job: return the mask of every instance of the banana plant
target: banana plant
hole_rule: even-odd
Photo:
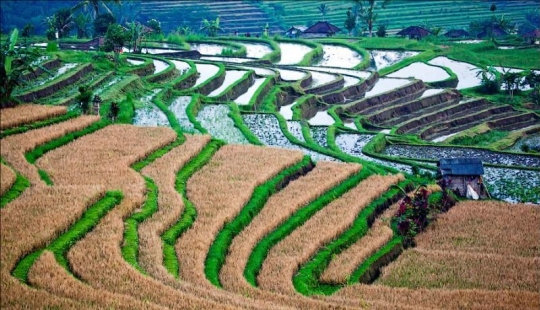
[[[23,77],[25,72],[33,72],[32,63],[39,57],[39,53],[36,48],[32,50],[28,47],[24,48],[20,47],[16,47],[19,32],[18,29],[14,29],[7,41],[1,48],[0,59],[1,63],[0,70],[0,108],[11,107],[16,105],[16,101],[12,99],[12,94],[16,87],[24,83]]]

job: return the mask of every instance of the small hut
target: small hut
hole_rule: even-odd
[[[285,36],[289,37],[290,38],[296,38],[302,35],[302,33],[308,28],[304,26],[292,26],[290,29],[285,32]]]
[[[452,38],[463,38],[470,37],[470,34],[466,31],[462,29],[453,29],[444,34],[445,37]]]
[[[493,26],[495,27],[487,27],[476,36],[481,39],[488,37],[499,37],[508,35],[508,33],[498,26]]]
[[[303,37],[307,38],[314,37],[327,37],[332,36],[337,33],[342,31],[341,30],[341,29],[330,23],[326,21],[323,22],[319,21],[312,26],[303,31],[302,36]]]
[[[411,26],[404,29],[397,33],[397,35],[404,36],[402,37],[407,36],[411,39],[415,39],[419,40],[431,34],[432,33],[428,30],[424,28],[417,26]]]
[[[528,44],[540,44],[540,29],[534,29],[536,30],[523,34],[522,36]]]
[[[482,177],[484,170],[482,161],[478,158],[449,158],[447,159],[440,159],[437,165],[440,176],[449,183],[448,188],[452,190],[461,196],[465,196],[476,199],[488,197],[488,193],[484,185]]]

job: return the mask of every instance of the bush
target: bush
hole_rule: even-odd
[[[380,25],[377,29],[376,33],[377,37],[385,37],[387,36],[386,25]]]

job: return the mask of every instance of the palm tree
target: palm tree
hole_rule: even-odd
[[[82,0],[72,8],[72,11],[75,11],[81,8],[82,8],[86,11],[90,9],[92,10],[92,18],[95,19],[100,13],[100,7],[104,7],[103,8],[107,13],[112,15],[113,14],[111,10],[107,5],[107,3],[112,2],[117,5],[121,5],[121,0]]]
[[[318,6],[318,9],[320,13],[321,13],[323,17],[323,21],[325,21],[325,17],[327,13],[331,11],[331,10],[330,6],[326,5],[327,4],[322,4]]]

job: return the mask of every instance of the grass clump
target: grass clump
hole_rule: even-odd
[[[13,184],[10,189],[0,196],[0,209],[6,206],[10,202],[14,200],[21,195],[24,190],[30,186],[30,182],[22,175],[18,172],[16,170],[12,169],[15,172],[16,176],[15,182]],[[0,159],[0,162],[5,165],[8,166],[6,162],[2,159]]]

